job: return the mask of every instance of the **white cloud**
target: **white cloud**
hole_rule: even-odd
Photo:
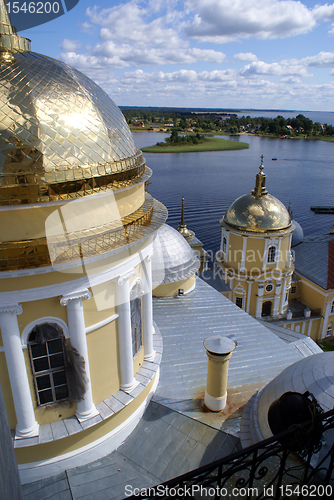
[[[241,76],[247,77],[251,77],[259,75],[284,76],[290,75],[293,76],[307,77],[312,76],[308,74],[306,69],[304,65],[299,63],[291,64],[286,61],[279,63],[266,63],[262,61],[256,61],[258,62],[253,62],[245,66],[240,72]]]
[[[308,66],[313,67],[325,68],[328,67],[334,67],[334,52],[323,52],[323,51],[318,54],[314,56],[310,56],[302,59],[300,62]]]
[[[77,50],[81,47],[81,42],[77,40],[64,39],[61,45],[60,44],[60,48],[66,52],[73,52]]]
[[[202,41],[210,41],[214,43],[224,43],[241,38],[248,38],[253,37],[261,39],[267,39],[288,37],[308,32],[315,26],[316,22],[312,12],[299,1],[287,0],[280,1],[276,0],[235,0],[231,3],[231,0],[185,0],[185,5],[194,15],[192,20],[185,29],[186,36]]]
[[[249,52],[247,53],[239,53],[234,55],[234,58],[235,60],[246,61],[254,62],[258,60],[257,56],[254,54]]]

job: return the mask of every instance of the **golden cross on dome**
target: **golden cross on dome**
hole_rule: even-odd
[[[261,173],[264,168],[263,162],[264,156],[262,153],[261,158],[261,163],[260,168],[259,166]]]

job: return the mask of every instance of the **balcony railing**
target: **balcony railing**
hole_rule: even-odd
[[[159,499],[172,498],[176,500],[185,498],[202,499],[276,499],[307,499],[334,498],[334,477],[333,473],[334,455],[334,410],[319,415],[315,420],[276,435],[231,455],[156,486],[145,489],[126,499],[136,499],[154,498]],[[308,432],[298,432],[302,428],[308,428]]]

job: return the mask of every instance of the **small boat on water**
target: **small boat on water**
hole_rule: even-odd
[[[278,159],[275,157],[271,159],[274,161],[276,161]]]

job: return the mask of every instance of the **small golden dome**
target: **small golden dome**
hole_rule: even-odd
[[[263,168],[263,155],[261,158],[260,172],[257,174],[255,187],[253,191],[238,198],[231,204],[222,220],[228,225],[244,231],[261,232],[276,231],[288,229],[291,225],[291,219],[288,211],[282,202],[275,197],[269,194],[265,189],[265,174],[262,172]]]

